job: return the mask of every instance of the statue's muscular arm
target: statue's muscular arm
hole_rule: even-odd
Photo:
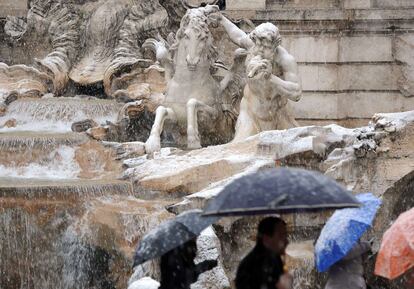
[[[238,46],[243,48],[247,50],[253,46],[254,44],[253,42],[247,34],[233,23],[222,15],[220,14],[218,15],[220,24],[222,25],[232,42],[233,42]]]
[[[293,56],[288,53],[283,47],[279,46],[277,49],[279,62],[283,72],[283,79],[277,76],[272,74],[270,77],[270,81],[275,92],[279,95],[284,96],[293,101],[300,101],[302,91],[300,77],[299,79],[297,64]]]

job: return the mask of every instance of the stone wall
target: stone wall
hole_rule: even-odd
[[[302,124],[320,124],[334,122],[351,127],[365,124],[372,114],[379,112],[392,112],[405,111],[414,109],[414,91],[413,87],[414,73],[414,58],[412,52],[414,44],[414,2],[409,0],[264,0],[251,1],[227,0],[226,13],[235,18],[251,18],[256,25],[262,22],[271,21],[280,27],[283,38],[283,44],[298,62],[303,84],[303,99],[294,105],[295,114]]]
[[[28,10],[28,0],[1,0],[0,3],[0,18],[4,18],[9,15],[10,16],[16,16],[21,17],[26,16],[26,14]]]

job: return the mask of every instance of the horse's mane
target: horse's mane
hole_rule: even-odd
[[[170,50],[172,53],[174,55],[182,38],[184,37],[184,31],[190,26],[195,29],[197,29],[208,34],[211,34],[209,27],[209,20],[205,13],[205,8],[196,8],[194,9],[189,9],[184,16],[181,21],[180,26],[176,34],[174,43],[171,45]],[[212,63],[212,64],[216,61],[218,57],[218,53],[216,48],[213,44],[209,48],[207,57]]]

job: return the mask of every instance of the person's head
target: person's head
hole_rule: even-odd
[[[260,222],[258,227],[257,242],[260,243],[268,249],[277,254],[283,254],[288,244],[286,223],[282,219],[275,217],[267,217]]]
[[[273,24],[268,22],[259,25],[248,35],[255,44],[252,50],[253,54],[262,56],[264,58],[269,60],[273,60],[277,48],[281,42],[281,37],[278,28]]]
[[[188,241],[187,242],[180,246],[183,254],[184,254],[190,258],[193,259],[196,257],[197,251],[196,239],[192,239]]]

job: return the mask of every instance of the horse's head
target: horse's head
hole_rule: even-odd
[[[206,11],[207,7],[203,8],[189,9],[182,20],[176,36],[176,42],[171,49],[176,50],[176,60],[178,65],[187,65],[188,69],[194,71],[199,67],[210,67],[217,57],[217,53],[215,48],[213,45],[213,38],[209,28],[209,20]]]

